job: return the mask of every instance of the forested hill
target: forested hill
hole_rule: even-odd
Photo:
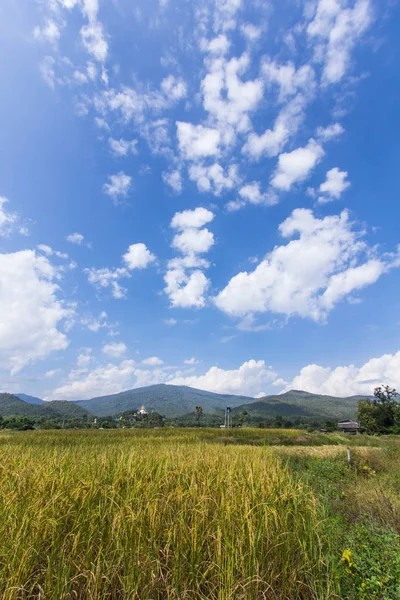
[[[231,406],[235,415],[247,410],[250,416],[264,418],[272,418],[278,415],[289,418],[297,417],[327,419],[334,420],[352,418],[356,417],[359,395],[346,398],[321,395],[295,390],[279,395],[272,395],[256,400],[250,397],[217,394],[183,386],[175,386],[163,384],[129,390],[113,395],[99,397],[75,403],[97,416],[113,415],[137,409],[144,403],[147,410],[157,412],[168,417],[175,417],[194,412],[197,405],[201,406],[204,413],[212,414],[224,410],[226,406]]]
[[[81,418],[88,415],[88,411],[82,407],[73,402],[65,401],[44,402],[42,405],[32,404],[24,401],[14,395],[6,393],[0,393],[0,417],[14,416],[43,417],[50,419],[55,418]]]
[[[184,386],[176,386],[164,384],[150,386],[129,390],[116,394],[75,402],[96,416],[107,416],[138,409],[143,403],[148,411],[154,411],[166,416],[178,416],[193,412],[197,405],[201,405],[205,413],[213,413],[228,406],[235,406],[253,401],[252,397],[218,394]]]
[[[308,392],[297,390],[292,390],[283,394],[266,396],[248,403],[241,405],[233,410],[233,415],[245,411],[252,417],[272,418],[278,415],[288,418],[300,417],[301,418],[322,418],[334,420],[351,419],[355,418],[357,414],[357,405],[362,396],[338,397],[308,393]]]

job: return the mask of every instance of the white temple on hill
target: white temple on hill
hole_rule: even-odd
[[[143,404],[138,412],[139,415],[146,415],[149,413],[146,410],[144,405]]]

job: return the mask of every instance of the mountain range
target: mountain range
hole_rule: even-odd
[[[4,393],[0,393],[0,417],[17,416],[26,416],[36,418],[43,417],[49,419],[60,418],[80,418],[88,416],[88,411],[73,402],[65,401],[59,401],[43,402],[39,406],[37,402],[33,403],[26,401],[12,394]]]
[[[37,398],[23,394],[18,397],[7,394],[0,394],[0,416],[17,415],[44,416],[51,418],[56,415],[68,418],[83,416],[89,413],[98,417],[116,415],[129,411],[137,410],[143,404],[149,412],[157,412],[167,417],[178,417],[195,412],[196,406],[201,405],[205,414],[221,414],[226,406],[231,406],[233,415],[238,415],[245,411],[254,419],[270,419],[279,415],[287,419],[299,418],[307,421],[311,419],[325,419],[334,420],[355,418],[357,411],[357,404],[362,396],[338,397],[314,394],[299,390],[294,390],[278,395],[270,395],[256,400],[250,397],[213,393],[184,386],[176,386],[160,384],[126,391],[116,394],[97,397],[88,400],[44,402]]]

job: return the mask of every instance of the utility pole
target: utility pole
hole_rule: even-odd
[[[225,428],[229,428],[231,425],[231,416],[230,418],[231,411],[231,407],[226,407],[225,412]]]

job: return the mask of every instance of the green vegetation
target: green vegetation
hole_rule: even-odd
[[[400,504],[400,446],[397,437],[348,436],[279,429],[163,429],[0,432],[0,597],[4,600],[114,599],[261,600],[337,600],[399,600]],[[346,446],[351,445],[351,465],[347,465]]]
[[[250,397],[217,394],[184,386],[178,386],[159,384],[125,391],[117,394],[77,402],[78,404],[96,416],[107,416],[137,409],[144,404],[149,412],[154,411],[168,417],[178,416],[194,412],[197,405],[202,406],[204,412],[211,413],[224,409],[228,405],[236,406],[243,403],[253,401]]]
[[[143,403],[149,412],[154,411],[170,419],[185,416],[189,414],[196,414],[196,406],[201,406],[204,414],[218,416],[223,424],[223,412],[226,406],[232,406],[232,417],[238,419],[246,412],[246,423],[256,424],[268,421],[274,421],[277,415],[284,419],[300,423],[321,424],[328,420],[355,419],[357,412],[357,404],[361,397],[340,398],[309,393],[295,390],[279,395],[267,396],[256,401],[252,398],[240,396],[216,394],[184,386],[177,386],[161,384],[130,390],[117,394],[76,402],[95,416],[103,416],[121,414],[127,411],[137,410]]]
[[[397,400],[398,394],[395,389],[392,389],[388,386],[382,386],[376,388],[374,392],[374,400],[365,399],[359,402],[358,407],[358,419],[363,430],[370,434],[400,433],[400,406]]]

